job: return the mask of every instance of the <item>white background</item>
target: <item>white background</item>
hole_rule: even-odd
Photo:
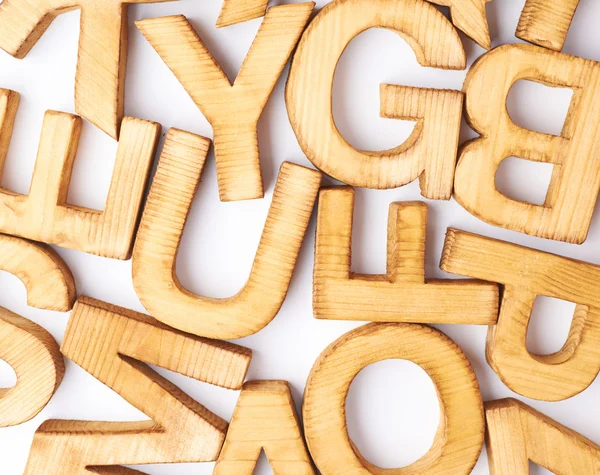
[[[259,124],[261,162],[266,191],[265,200],[224,204],[218,200],[214,161],[211,154],[186,230],[177,263],[177,275],[188,289],[207,296],[224,297],[234,294],[246,281],[272,195],[278,168],[284,160],[310,165],[298,146],[288,120],[283,95],[287,68],[268,104]],[[130,7],[130,39],[126,94],[126,115],[161,122],[164,131],[173,126],[211,137],[211,127],[156,53],[133,25],[135,19],[174,14],[186,14],[229,77],[234,79],[262,19],[218,30],[214,27],[221,1],[182,0],[171,3]],[[439,408],[430,378],[414,364],[401,361],[385,361],[363,370],[353,383],[347,405],[349,432],[368,460],[387,468],[405,466],[421,457],[430,447],[439,418]],[[460,89],[466,73],[420,68],[411,49],[397,34],[382,30],[369,30],[355,39],[341,58],[335,78],[334,99],[336,122],[347,139],[357,147],[379,150],[400,144],[412,130],[412,123],[378,118],[378,84],[383,83]],[[13,140],[1,185],[21,193],[28,193],[44,111],[52,109],[73,113],[73,91],[80,13],[75,11],[57,18],[25,60],[17,60],[0,51],[0,87],[17,90],[22,96]],[[238,341],[255,352],[248,378],[289,380],[298,407],[311,365],[324,347],[359,323],[318,321],[312,318],[311,297],[314,233],[313,215],[286,302],[276,319],[257,335]],[[0,429],[0,472],[11,475],[23,472],[34,431],[47,418],[102,420],[138,420],[147,418],[72,362],[68,362],[65,379],[49,405],[33,420],[18,427]],[[478,220],[454,202],[430,202],[426,270],[429,277],[451,277],[437,268],[446,228],[452,226],[599,264],[600,223],[595,216],[586,244],[580,246],[548,241],[493,227]],[[362,273],[385,273],[386,217],[390,202],[421,199],[417,182],[400,189],[385,191],[357,190],[353,252],[353,270]],[[100,258],[69,250],[57,249],[75,274],[78,293],[143,312],[131,283],[131,263]],[[105,202],[117,144],[86,122],[68,199],[71,203],[101,209]],[[524,126],[559,134],[571,96],[570,90],[552,89],[522,81],[513,88],[507,104],[514,120]],[[565,343],[574,304],[542,298],[536,304],[528,339],[529,349],[543,353],[556,351]],[[525,402],[599,443],[600,439],[599,384],[595,383],[579,396],[560,403]],[[462,347],[477,373],[484,400],[515,396],[490,369],[484,358],[486,327],[443,325],[442,329]],[[552,166],[507,159],[498,175],[498,187],[510,196],[541,202],[547,187]],[[600,61],[600,3],[582,0],[563,51]],[[0,304],[46,327],[60,343],[69,315],[36,310],[26,306],[25,289],[16,277],[0,273]],[[164,370],[157,370],[221,417],[230,418],[239,393],[216,388]],[[487,8],[493,45],[518,42],[514,34],[524,0],[493,0]],[[168,466],[147,466],[142,469],[151,474],[211,474],[213,464]],[[0,361],[0,385],[14,385],[14,372]],[[484,51],[462,35],[470,64]],[[485,450],[473,473],[488,474]],[[256,473],[272,473],[263,456]],[[474,136],[465,124],[461,137],[463,141]],[[548,473],[535,466],[533,474]]]

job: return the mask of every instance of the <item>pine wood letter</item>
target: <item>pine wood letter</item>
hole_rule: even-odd
[[[517,27],[516,36],[526,41],[557,51],[561,51],[565,41],[574,15],[579,4],[579,0],[527,0]]]
[[[485,403],[486,423],[486,445],[491,475],[529,475],[529,460],[557,475],[573,475],[578,474],[595,475],[600,474],[600,447],[576,432],[560,424],[516,399],[504,399]]]
[[[242,290],[230,298],[218,299],[199,296],[183,288],[174,272],[178,249],[194,195],[198,188],[210,141],[203,137],[173,129],[168,134],[143,214],[133,254],[133,282],[137,294],[146,309],[157,319],[175,328],[197,335],[220,339],[236,339],[258,332],[274,318],[283,303],[320,186],[321,175],[316,171],[286,162],[281,167],[270,208],[249,278]]]
[[[124,101],[128,30],[127,17],[127,5],[131,4],[165,2],[170,0],[4,0],[0,5],[0,48],[19,59],[24,58],[52,22],[57,15],[76,9],[81,8],[81,20],[77,66],[75,82],[75,111],[112,137],[118,140],[120,127],[124,114]]]
[[[495,49],[480,58],[469,71],[464,85],[468,123],[482,136],[467,144],[462,150],[455,177],[455,198],[472,214],[491,224],[540,237],[580,244],[585,241],[600,186],[600,163],[598,159],[600,142],[596,124],[600,121],[600,102],[596,100],[599,91],[600,63],[595,62],[529,45],[507,45]],[[574,95],[561,136],[548,135],[519,127],[511,120],[506,107],[506,99],[513,84],[520,79],[530,79],[550,86],[573,88]],[[508,198],[495,189],[495,176],[500,163],[509,156],[554,164],[553,174],[544,205],[540,206]]]
[[[275,475],[314,475],[311,461],[307,451],[289,385],[286,381],[252,381],[245,383],[239,398],[229,427],[224,445],[214,470],[214,475],[252,475],[261,452],[263,449]]]
[[[362,275],[351,273],[351,247],[354,199],[354,190],[349,187],[324,188],[320,193],[315,250],[315,261],[313,285],[313,309],[316,318],[327,319],[387,322],[472,324],[489,325],[497,322],[499,296],[497,285],[479,281],[459,280],[425,280],[425,244],[427,213],[427,204],[418,202],[392,203],[389,212],[387,256],[387,275]]]
[[[574,396],[588,387],[600,372],[600,296],[597,289],[600,278],[600,266],[590,264],[449,228],[443,252],[441,268],[448,272],[500,283],[504,286],[498,324],[489,328],[486,351],[488,362],[506,385],[517,393],[530,398],[547,401],[559,401]],[[535,298],[539,295],[566,300],[577,304],[570,332],[565,344],[561,350],[551,355],[540,355],[530,354],[526,347],[526,336]]]
[[[0,427],[8,427],[23,423],[33,418],[43,409],[60,385],[64,374],[64,363],[58,345],[50,334],[42,327],[21,316],[0,307],[0,358],[8,363],[14,370],[17,376],[17,383],[13,388],[0,388]],[[72,275],[64,262],[50,247],[13,237],[0,234],[0,270],[9,272],[19,278],[27,288],[27,301],[30,306],[42,309],[65,312],[72,308],[75,298],[75,285]]]
[[[345,401],[351,384],[356,375],[368,365],[387,359],[405,359],[422,367],[436,384],[441,414],[440,425],[431,448],[425,456],[407,467],[393,470],[393,473],[406,475],[427,474],[442,474],[465,475],[470,473],[480,454],[484,438],[484,420],[483,405],[476,376],[466,357],[454,342],[436,329],[416,324],[383,324],[375,323],[360,327],[344,335],[325,349],[313,366],[306,385],[303,406],[303,416],[307,444],[318,469],[325,475],[339,475],[352,473],[357,475],[380,474],[385,471],[367,462],[349,438],[346,427]]]
[[[135,422],[111,422],[52,420],[44,422],[36,432],[26,470],[27,475],[68,475],[98,473],[135,473],[119,466],[123,464],[147,464],[213,461],[217,459],[224,441],[227,423],[185,394],[177,387],[142,363],[149,363],[224,388],[241,389],[252,355],[246,348],[224,342],[212,341],[182,333],[159,323],[151,317],[87,298],[80,298],[76,304],[67,328],[61,350],[63,354],[115,391],[131,404],[149,416],[150,420]]]
[[[257,130],[257,124],[269,97],[309,18],[315,3],[309,3],[277,6],[269,9],[237,77],[232,85],[185,16],[173,16],[137,21],[136,25],[176,76],[213,127],[217,174],[221,200],[228,201],[262,198],[264,194],[260,166]]]
[[[301,39],[293,60],[286,88],[286,102],[290,121],[303,151],[316,167],[336,179],[353,186],[384,189],[402,186],[419,177],[423,195],[432,199],[449,199],[452,191],[463,99],[461,92],[390,85],[381,85],[381,114],[385,117],[416,121],[415,129],[407,141],[395,148],[380,152],[358,151],[346,142],[336,127],[332,113],[332,88],[336,66],[343,52],[352,39],[369,28],[387,28],[406,38],[415,51],[419,63],[425,66],[449,69],[465,69],[465,53],[457,32],[449,21],[433,6],[422,0],[338,0],[325,6],[310,24]]]
[[[67,204],[67,196],[83,120],[77,116],[49,110],[45,115],[35,168],[29,194],[23,196],[0,187],[0,232],[73,249],[105,257],[120,259],[130,259],[134,235],[138,222],[142,200],[161,126],[154,123],[132,118],[124,118],[110,189],[104,211],[98,211]],[[18,94],[0,88],[0,174],[4,165],[19,99]]]

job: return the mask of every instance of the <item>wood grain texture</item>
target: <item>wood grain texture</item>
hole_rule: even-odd
[[[180,242],[193,199],[198,187],[210,141],[203,137],[172,129],[168,134],[143,214],[133,254],[133,281],[136,292],[145,308],[157,319],[179,330],[211,338],[228,339],[240,338],[257,332],[266,326],[277,314],[285,298],[301,245],[310,219],[321,181],[321,175],[316,171],[286,162],[281,167],[273,197],[248,281],[235,296],[221,299],[199,296],[185,289],[178,280],[175,271],[175,264]]]
[[[547,401],[559,401],[574,396],[588,387],[600,372],[600,297],[597,284],[600,280],[600,266],[590,264],[449,228],[443,252],[441,268],[445,271],[500,283],[504,286],[498,323],[488,331],[486,354],[489,363],[500,378],[512,391],[530,398]],[[566,300],[577,304],[568,338],[562,349],[554,354],[542,355],[531,354],[526,348],[526,337],[535,298],[539,295]]]
[[[251,358],[251,352],[245,348],[225,342],[213,341],[186,334],[165,326],[148,316],[87,298],[79,298],[76,304],[67,328],[61,350],[63,354],[119,394],[128,402],[148,416],[150,420],[135,422],[117,422],[50,420],[43,423],[35,435],[25,474],[64,475],[98,473],[136,473],[117,466],[121,464],[146,464],[215,461],[219,455],[225,436],[227,423],[191,398],[174,385],[142,363],[155,365],[223,388],[241,389]]]
[[[0,388],[0,428],[18,425],[30,420],[38,414],[46,405],[59,387],[64,375],[64,362],[58,345],[51,335],[43,328],[27,319],[4,308],[0,307],[0,358],[12,367],[17,377],[17,382],[15,386],[8,388]]]
[[[361,475],[371,473],[381,475],[389,473],[398,475],[435,474],[469,474],[477,461],[484,442],[484,420],[483,405],[476,377],[466,357],[454,342],[436,329],[416,324],[383,324],[375,323],[360,327],[344,335],[333,343],[319,356],[310,373],[304,394],[303,415],[306,439],[311,455],[322,475],[352,474]],[[352,382],[356,375],[367,366],[386,359],[401,359],[412,361],[426,371],[435,384],[440,405],[440,423],[432,447],[422,458],[410,465],[399,469],[382,469],[367,462],[349,438],[346,426],[345,400]]]
[[[307,22],[314,7],[314,2],[273,7],[268,10],[252,45],[233,84],[225,74],[186,18],[182,15],[143,20],[135,23],[139,29],[175,75],[212,126],[214,134],[214,142],[220,198],[224,201],[232,201],[261,198],[264,194],[260,166],[257,129],[257,124],[269,97]]]
[[[425,278],[425,246],[427,215],[427,204],[419,202],[399,202],[391,204],[388,218],[387,275],[363,275],[353,273],[351,269],[351,246],[355,192],[351,187],[322,188],[319,198],[315,251],[313,287],[313,309],[315,318],[324,319],[386,322],[471,324],[488,325],[495,324],[498,316],[499,291],[497,285],[479,281],[459,280],[430,280]]]
[[[14,426],[25,422],[36,416],[46,405],[58,388],[64,376],[64,362],[58,345],[50,334],[40,326],[0,306],[0,358],[10,365],[16,373],[17,379],[16,385],[10,388],[0,388],[0,427]],[[75,284],[72,275],[64,262],[50,247],[9,236],[0,235],[0,270],[8,272],[19,278],[26,287],[28,305],[37,308],[63,312],[71,309],[75,299]]]
[[[579,4],[579,0],[526,0],[516,31],[516,36],[531,43],[557,51],[561,51],[565,41],[574,15]]]
[[[463,89],[466,94],[466,119],[481,136],[463,147],[456,170],[455,199],[472,214],[491,224],[540,237],[580,244],[585,241],[600,187],[600,165],[597,152],[600,142],[596,124],[600,119],[600,103],[596,99],[600,77],[600,63],[595,62],[529,45],[503,45],[482,56],[469,71]],[[532,80],[549,86],[572,88],[574,95],[561,135],[557,136],[540,133],[520,127],[511,120],[506,107],[506,99],[513,84],[522,79]],[[496,171],[503,160],[511,156],[554,165],[551,181],[544,204],[540,206],[511,199],[500,193],[495,186]]]
[[[264,451],[275,475],[311,475],[315,474],[304,440],[290,388],[286,381],[250,381],[245,383],[239,398],[229,427],[224,445],[214,470],[213,475],[252,475],[261,452]]]
[[[433,199],[449,199],[452,191],[463,99],[461,92],[388,85],[381,85],[381,113],[383,117],[416,121],[415,129],[406,142],[392,149],[379,152],[357,150],[345,141],[335,124],[332,111],[332,90],[335,70],[341,55],[352,39],[365,30],[378,27],[392,30],[406,40],[413,49],[420,65],[448,69],[464,69],[466,64],[465,53],[457,32],[452,25],[435,7],[421,0],[339,0],[326,5],[309,25],[301,39],[294,57],[286,87],[286,101],[289,118],[301,148],[314,165],[325,173],[349,185],[371,188],[386,189],[404,185],[420,177],[421,189],[424,196]]]
[[[130,257],[141,208],[142,201],[160,131],[159,124],[132,118],[124,119],[111,183],[104,212],[67,204],[67,197],[71,176],[83,122],[78,116],[54,111],[47,111],[44,118],[39,148],[29,194],[21,195],[0,187],[0,232],[73,249],[109,258],[126,259]],[[1,145],[10,140],[18,95],[12,91],[0,90],[0,168],[4,165],[8,146]]]
[[[268,0],[223,0],[222,7],[216,23],[217,28],[220,28],[247,21],[264,16],[267,11]]]
[[[529,475],[529,460],[549,470],[556,475],[594,475],[600,473],[600,447],[580,434],[562,425],[516,399],[503,399],[485,403],[485,409],[487,426],[486,433],[486,445],[491,475]]]
[[[81,20],[78,55],[75,82],[75,111],[112,137],[118,140],[120,127],[124,114],[124,101],[128,30],[127,19],[127,4],[166,2],[172,0],[4,0],[0,5],[0,48],[19,59],[23,59],[40,38],[57,15],[81,8]]]
[[[449,7],[452,23],[459,29],[485,49],[489,50],[491,47],[491,41],[487,19],[486,10],[486,3],[492,0],[427,0],[433,3]]]

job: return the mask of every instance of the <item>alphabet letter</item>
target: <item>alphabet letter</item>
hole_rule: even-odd
[[[282,165],[267,218],[249,279],[241,291],[228,299],[217,299],[198,296],[183,288],[173,270],[179,245],[192,201],[198,187],[210,141],[203,137],[176,130],[169,130],[166,141],[150,191],[138,233],[133,255],[133,281],[136,292],[145,308],[158,320],[183,331],[211,338],[226,339],[240,338],[257,332],[263,328],[275,317],[285,298],[292,274],[320,185],[321,175],[316,171],[286,162]]]
[[[406,359],[422,367],[429,375],[436,386],[442,414],[439,427],[432,447],[426,455],[416,462],[394,472],[401,474],[469,474],[477,461],[483,445],[484,433],[483,405],[476,376],[464,354],[454,342],[436,329],[421,325],[400,323],[396,324],[369,324],[358,328],[344,335],[332,344],[320,355],[312,369],[306,385],[303,407],[303,416],[307,443],[317,467],[323,475],[339,475],[351,473],[358,475],[378,474],[382,471],[366,461],[349,438],[346,427],[345,400],[352,381],[357,374],[368,365],[387,359]]]
[[[597,132],[597,124],[600,120],[600,103],[597,99],[600,76],[600,63],[595,62],[529,45],[507,45],[495,49],[481,57],[468,72],[465,84],[467,121],[482,137],[468,143],[462,150],[455,177],[455,197],[460,204],[477,217],[491,224],[540,237],[576,243],[585,241],[600,186],[600,163],[598,159],[600,136]],[[525,129],[514,124],[507,112],[506,99],[512,85],[520,79],[529,79],[553,86],[573,88],[574,96],[561,136],[554,136]],[[500,163],[509,156],[554,164],[553,174],[544,205],[539,206],[507,198],[495,188],[495,176]]]
[[[422,0],[337,0],[325,6],[311,23],[303,35],[293,59],[286,89],[286,102],[290,121],[303,151],[315,166],[334,178],[352,186],[384,189],[402,186],[420,177],[423,196],[433,199],[449,199],[452,192],[463,100],[461,92],[388,85],[381,85],[381,115],[391,118],[413,120],[417,123],[410,139],[397,147],[383,152],[368,152],[356,150],[343,139],[334,122],[332,112],[332,86],[337,62],[351,40],[366,29],[377,27],[388,28],[404,37],[413,48],[421,65],[449,69],[464,69],[466,63],[464,50],[457,33],[448,20],[433,6]]]
[[[269,9],[233,86],[185,17],[177,16],[149,19],[136,22],[138,27],[163,60],[176,76],[213,127],[217,174],[221,201],[231,201],[262,198],[264,194],[260,168],[257,131],[257,123],[271,93],[307,22],[314,7],[314,2],[273,7]]]
[[[597,291],[600,278],[600,267],[582,262],[449,228],[442,256],[441,268],[448,272],[500,283],[505,285],[497,325],[489,328],[486,351],[488,362],[506,385],[517,393],[530,398],[547,401],[559,401],[574,396],[588,387],[600,372],[600,296]],[[577,304],[570,332],[564,347],[556,353],[544,356],[530,354],[525,346],[527,330],[534,302],[537,294],[569,301]]]

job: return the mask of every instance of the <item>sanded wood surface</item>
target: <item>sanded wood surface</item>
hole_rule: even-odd
[[[83,123],[79,116],[49,110],[45,115],[37,157],[29,194],[23,196],[0,187],[0,232],[111,258],[126,259],[130,258],[144,194],[160,130],[159,124],[132,118],[124,118],[111,182],[104,212],[67,204],[67,199],[73,166]],[[0,174],[4,164],[18,103],[18,94],[0,88]]]
[[[263,449],[275,475],[315,475],[311,460],[305,445],[304,439],[289,386],[286,381],[250,381],[245,383],[237,403],[227,434],[226,440],[214,470],[214,475],[252,475],[261,452]]]
[[[486,445],[491,475],[530,475],[530,460],[557,475],[593,475],[600,474],[600,447],[580,434],[562,425],[516,399],[503,399],[485,403],[486,423]]]
[[[306,24],[314,7],[313,2],[272,7],[268,10],[251,47],[233,84],[222,70],[187,19],[182,15],[142,20],[135,23],[174,74],[213,127],[217,174],[221,201],[231,201],[260,198],[264,195],[260,166],[257,128],[257,124],[268,99]]]
[[[324,188],[320,193],[316,236],[313,287],[313,309],[315,318],[326,319],[389,322],[438,323],[491,325],[497,322],[499,294],[497,285],[481,281],[459,280],[430,280],[425,278],[425,243],[427,219],[427,204],[420,202],[399,202],[390,204],[387,235],[387,275],[368,275],[356,274],[351,271],[351,246],[355,190],[349,187]]]
[[[579,4],[579,0],[526,0],[516,31],[516,36],[531,43],[557,51],[562,50],[565,41],[575,12]]]
[[[488,361],[503,382],[515,392],[530,398],[547,401],[558,401],[574,396],[588,387],[600,372],[600,295],[597,290],[600,279],[600,266],[582,262],[497,240],[449,228],[443,252],[441,267],[445,271],[500,283],[504,285],[498,323],[488,330],[486,353]],[[550,355],[531,354],[526,348],[526,337],[535,298],[539,295],[566,300],[577,304],[568,337],[562,349]]]
[[[381,85],[381,114],[385,117],[416,121],[415,130],[404,143],[392,149],[380,152],[360,151],[348,144],[336,127],[332,113],[332,88],[336,66],[343,52],[353,38],[365,30],[378,27],[393,30],[410,43],[421,65],[447,69],[464,69],[466,65],[465,52],[457,32],[448,19],[430,4],[421,0],[338,0],[327,4],[309,25],[301,39],[294,57],[286,87],[286,101],[289,118],[301,148],[314,165],[325,173],[349,185],[371,188],[385,189],[401,186],[419,178],[423,195],[432,199],[449,199],[451,195],[463,100],[461,92],[390,85]]]
[[[151,419],[137,422],[117,422],[50,420],[43,423],[35,435],[25,474],[69,475],[90,473],[87,467],[127,464],[145,464],[213,461],[217,459],[225,438],[227,423],[143,363],[152,364],[223,388],[241,389],[251,358],[251,352],[243,347],[224,342],[208,340],[183,333],[163,325],[151,317],[87,298],[79,298],[75,306],[61,348],[63,354],[116,392]],[[114,469],[118,473],[132,473],[119,467]],[[112,473],[102,468],[96,473]]]
[[[457,201],[472,214],[490,224],[540,237],[581,244],[585,242],[600,187],[600,163],[598,156],[600,137],[597,132],[597,124],[600,120],[600,101],[596,100],[600,85],[600,63],[530,45],[519,44],[501,46],[480,57],[469,70],[463,89],[466,95],[466,120],[482,136],[463,146],[456,170],[454,194]],[[560,137],[529,130],[515,124],[509,116],[506,104],[508,93],[515,82],[523,79],[532,80],[549,86],[573,88],[574,94]],[[537,205],[509,198],[496,189],[495,178],[498,167],[504,159],[513,156],[533,161],[553,164],[552,176],[544,204]]]
[[[468,475],[477,461],[484,442],[484,418],[483,405],[476,376],[465,355],[453,341],[434,328],[416,324],[388,324],[372,323],[348,332],[326,348],[316,361],[309,376],[304,394],[303,415],[306,440],[315,464],[323,475],[352,474],[360,475],[393,473],[397,475],[438,474]],[[384,360],[394,358],[412,361],[426,371],[435,384],[440,405],[440,423],[432,447],[421,459],[406,467],[390,470],[381,469],[367,462],[352,442],[347,434],[345,403],[350,386],[356,375],[368,365]]]
[[[194,195],[198,188],[210,141],[204,137],[173,129],[168,134],[143,214],[133,254],[133,281],[136,292],[145,308],[157,319],[179,330],[211,338],[234,339],[250,335],[264,328],[277,314],[285,298],[298,255],[320,187],[321,175],[316,171],[286,162],[281,167],[262,234],[248,281],[240,291],[232,297],[219,299],[200,296],[185,289],[178,280],[174,270],[178,249]]]
[[[16,373],[17,381],[15,386],[8,388],[0,388],[0,427],[14,426],[25,422],[36,416],[48,402],[60,385],[64,374],[64,362],[58,345],[50,334],[42,327],[19,315],[0,307],[0,358],[10,365]],[[75,298],[75,284],[71,273],[62,259],[48,246],[0,234],[0,270],[8,272],[19,278],[26,287],[28,304],[33,307],[56,311],[67,311],[72,308]]]
[[[75,111],[112,137],[118,140],[121,123],[124,116],[125,75],[126,71],[128,27],[127,20],[127,4],[155,3],[173,0],[4,0],[0,5],[0,48],[12,55],[20,59],[25,57],[57,16],[75,9],[81,9],[81,20],[78,55],[75,82]]]

